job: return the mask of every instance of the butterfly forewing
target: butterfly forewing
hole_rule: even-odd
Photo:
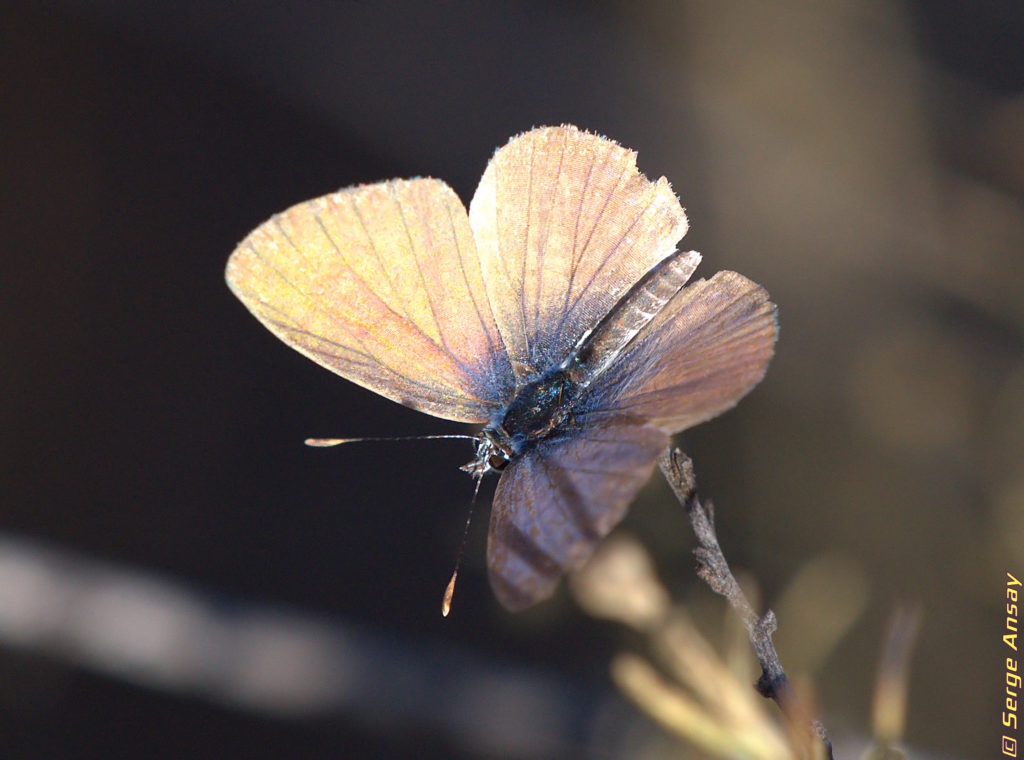
[[[668,444],[668,436],[659,429],[606,418],[604,425],[570,430],[561,438],[545,441],[515,461],[502,473],[493,501],[488,542],[488,565],[492,586],[503,605],[512,610],[523,609],[549,596],[563,573],[581,567],[600,540],[622,519],[632,498],[650,477],[657,455]]]
[[[490,308],[465,208],[448,186],[436,179],[387,182],[352,188],[297,205],[260,226],[240,244],[228,262],[227,281],[237,296],[275,335],[326,368],[393,400],[436,416],[463,421],[483,421],[511,390],[511,375],[501,337]]]

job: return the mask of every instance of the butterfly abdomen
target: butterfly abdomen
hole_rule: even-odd
[[[618,357],[634,338],[683,287],[699,264],[701,257],[696,251],[681,252],[677,251],[664,260],[622,296],[593,330],[583,336],[563,365],[568,378],[581,392],[615,362]]]

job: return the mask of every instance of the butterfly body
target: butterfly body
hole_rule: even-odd
[[[566,358],[539,378],[518,389],[512,401],[496,413],[496,420],[481,430],[478,452],[474,460],[463,468],[477,477],[490,471],[502,471],[514,459],[541,439],[570,435],[574,408],[582,402],[588,388],[616,359],[642,329],[684,285],[701,258],[695,251],[675,253],[653,269],[615,304],[596,327],[586,332]]]
[[[523,609],[550,595],[562,574],[581,565],[623,515],[673,434],[726,411],[761,379],[772,355],[776,333],[775,310],[762,287],[731,271],[685,286],[701,258],[696,252],[674,250],[688,223],[665,178],[650,183],[635,167],[635,154],[606,139],[564,126],[539,128],[512,139],[490,161],[468,211],[445,183],[433,179],[399,180],[351,188],[297,205],[255,229],[238,247],[228,263],[227,282],[238,297],[278,337],[323,366],[382,395],[438,417],[482,424],[475,458],[463,468],[478,479],[491,470],[501,473],[493,500],[488,545],[488,572],[498,599],[509,609]]]
[[[576,388],[563,369],[556,369],[551,373],[523,387],[504,411],[499,422],[488,425],[481,433],[482,441],[491,443],[484,455],[490,469],[502,471],[512,459],[521,455],[533,443],[551,435],[563,424],[570,414],[569,399],[576,395]],[[499,466],[494,466],[495,458],[500,461]]]

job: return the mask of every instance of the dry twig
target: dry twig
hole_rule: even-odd
[[[798,701],[780,662],[771,638],[776,628],[775,614],[769,609],[761,617],[755,612],[732,573],[718,541],[714,524],[714,510],[711,502],[702,503],[697,494],[696,481],[692,460],[678,449],[666,449],[659,461],[659,466],[679,501],[685,508],[699,545],[694,551],[698,561],[698,575],[717,593],[725,597],[740,616],[746,627],[762,673],[756,684],[757,691],[763,696],[776,702],[786,718],[793,725],[809,725],[815,735],[823,744],[828,759],[833,759],[832,745],[821,722],[809,716]]]

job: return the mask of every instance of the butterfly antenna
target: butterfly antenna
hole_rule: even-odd
[[[479,436],[462,434],[440,434],[434,435],[383,437],[329,438],[306,438],[304,444],[311,447],[326,448],[348,443],[440,439],[459,439],[479,442]],[[474,509],[477,500],[483,473],[474,472],[475,485],[473,495],[456,558],[454,570],[444,593],[442,604],[442,616],[447,617],[450,612],[455,585],[466,543]]]
[[[477,440],[478,436],[462,434],[441,434],[437,435],[403,436],[386,437],[328,438],[306,438],[304,444],[311,447],[331,447],[347,443],[360,442],[402,441],[413,440],[444,439],[462,439]]]
[[[468,533],[482,478],[482,474],[478,474],[474,476],[476,482],[472,498],[456,558],[454,569],[443,596],[442,605],[442,616],[447,617],[451,611],[451,607],[457,576],[466,544]]]

